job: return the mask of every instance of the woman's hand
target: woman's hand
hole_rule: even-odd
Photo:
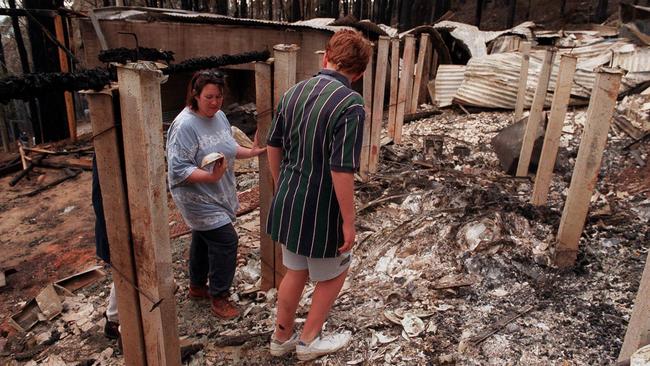
[[[258,133],[256,132],[254,137],[253,144],[252,148],[250,149],[251,157],[259,156],[261,154],[266,152],[266,147],[260,148],[258,142]]]
[[[214,164],[212,172],[210,175],[212,182],[217,182],[225,173],[228,167],[228,163],[225,157],[224,158],[217,160]]]
[[[254,137],[253,144],[252,148],[245,148],[239,145],[237,148],[236,159],[246,159],[255,157],[260,155],[266,152],[266,147],[260,148],[258,142],[257,131]]]

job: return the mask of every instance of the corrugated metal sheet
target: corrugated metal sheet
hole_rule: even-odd
[[[449,31],[450,35],[466,45],[472,57],[481,57],[487,55],[487,43],[504,34],[518,34],[528,39],[532,39],[532,33],[530,28],[534,26],[534,22],[525,22],[511,29],[500,31],[481,31],[476,26],[452,21],[442,21],[434,25],[434,28],[440,30],[444,29]]]
[[[438,69],[435,81],[435,100],[440,108],[451,105],[457,90],[463,81],[466,68],[464,65],[440,65]]]
[[[491,55],[480,58],[473,58],[468,63],[463,82],[455,94],[454,101],[463,104],[491,108],[514,109],[516,100],[521,61],[521,53],[504,53]],[[572,90],[572,95],[577,98],[573,99],[571,104],[583,104],[589,96],[595,77],[595,73],[577,69]],[[530,57],[527,87],[526,92],[525,107],[530,108],[539,79],[542,63],[542,53],[533,52]],[[555,58],[545,103],[548,108],[552,100],[552,92],[555,88],[559,67],[559,57]]]
[[[650,71],[650,47],[639,48],[632,45],[613,54],[612,65],[614,67],[619,67],[629,72],[646,72]]]
[[[570,54],[578,57],[578,63],[571,92],[572,98],[571,105],[585,104],[590,97],[595,79],[595,70],[600,66],[617,66],[630,71],[624,76],[621,88],[621,92],[643,81],[650,80],[650,48],[637,48],[622,39],[599,42],[576,48],[560,48],[554,62],[545,105],[550,107],[559,69],[560,55]],[[463,80],[454,97],[454,102],[476,106],[492,108],[514,109],[521,61],[521,54],[514,52],[510,53],[493,54],[488,56],[472,58],[468,63]],[[531,51],[525,104],[526,108],[530,107],[538,82],[544,50]]]

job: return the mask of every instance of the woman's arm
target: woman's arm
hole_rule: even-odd
[[[202,169],[196,169],[186,178],[185,183],[213,183],[219,181],[226,171],[228,167],[227,160],[224,158],[216,162],[211,173],[207,171]]]
[[[241,146],[237,146],[236,157],[238,159],[245,159],[255,157],[267,151],[265,146],[264,148],[259,147],[258,142],[257,132],[256,132],[253,143],[253,147],[249,149],[250,148],[245,148]]]

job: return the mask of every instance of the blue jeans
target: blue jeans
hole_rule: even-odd
[[[204,231],[192,231],[192,239],[190,247],[189,264],[190,284],[194,286],[205,286],[209,281],[209,294],[213,297],[217,297],[228,296],[234,277],[236,267],[238,240],[238,236],[236,231],[231,223],[212,230]]]

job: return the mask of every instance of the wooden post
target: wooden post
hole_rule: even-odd
[[[180,365],[180,356],[171,254],[169,234],[165,154],[163,143],[160,86],[163,75],[151,62],[139,62],[117,67],[122,119],[125,123],[123,130],[124,147],[131,228],[140,298],[141,312],[148,365],[156,365],[167,366]],[[154,307],[160,301],[159,305]]]
[[[275,189],[274,184],[269,168],[267,154],[258,155],[259,175],[260,213],[260,243],[261,265],[261,289],[265,291],[275,286],[275,243],[266,232],[266,226],[271,203]],[[274,106],[272,102],[272,61],[268,62],[255,62],[255,69],[256,101],[258,142],[261,147],[265,147],[271,125]]]
[[[418,54],[417,65],[415,73],[415,79],[413,85],[412,94],[410,101],[410,109],[411,113],[416,112],[420,98],[420,92],[422,88],[422,84],[424,79],[424,66],[426,62],[426,55],[428,51],[429,41],[429,34],[423,32],[420,37],[419,51]]]
[[[633,310],[625,336],[622,348],[618,357],[618,361],[628,360],[637,349],[650,343],[650,253],[646,258],[645,266],[635,301]]]
[[[389,42],[389,38],[381,35],[378,42],[378,51],[374,92],[372,118],[372,123],[370,137],[370,147],[369,170],[372,173],[377,173],[379,155],[384,106],[384,101],[385,93]]]
[[[431,79],[431,67],[432,65],[433,49],[431,41],[427,41],[426,46],[426,52],[423,66],[422,75],[422,79],[419,92],[419,97],[418,104],[426,103],[428,99],[428,84]],[[432,104],[434,99],[431,99]]]
[[[394,127],[391,137],[392,137],[395,144],[401,143],[402,128],[406,105],[407,95],[410,89],[410,83],[409,79],[412,80],[413,70],[414,44],[416,39],[411,35],[406,35],[405,37],[404,60],[402,72],[399,85],[397,108]]]
[[[296,75],[297,53],[301,48],[294,44],[280,44],[274,46],[274,62],[273,91],[274,101],[273,106],[277,106],[284,93],[292,86],[296,83]],[[275,243],[274,246],[275,263],[274,286],[278,287],[287,269],[282,265],[282,255],[280,243]]]
[[[519,82],[518,87],[517,98],[515,107],[514,118],[513,123],[515,123],[523,117],[523,113],[525,101],[528,77],[529,62],[530,54],[530,49],[531,47],[530,42],[522,42],[519,47],[519,51],[521,54],[522,60],[520,70]]]
[[[415,59],[415,37],[412,35],[407,35],[406,37],[404,53],[403,58],[403,72],[401,75],[402,78],[406,78],[407,86],[406,84],[405,99],[406,102],[405,107],[405,114],[409,114],[415,112],[411,109],[411,105],[413,86],[414,81]],[[411,41],[408,41],[410,37]],[[409,48],[409,42],[411,43]]]
[[[10,150],[10,144],[7,130],[8,126],[6,122],[6,117],[5,110],[4,106],[0,105],[0,139],[2,143],[3,152],[9,152]]]
[[[123,177],[124,173],[120,155],[120,147],[114,112],[114,105],[113,88],[107,88],[99,92],[86,92],[90,113],[90,118],[95,138],[93,140],[98,174],[100,182],[107,234],[111,256],[111,263],[118,305],[125,364],[143,366],[147,366],[138,291],[131,285],[137,283],[133,253],[130,238],[130,222],[127,195]]]
[[[607,136],[616,101],[622,74],[614,69],[600,68],[597,73],[587,113],[585,127],[582,136],[567,199],[565,203],[558,232],[555,259],[555,264],[559,267],[567,267],[573,265],[577,256],[579,240],[582,233],[592,194],[595,186],[603,152],[607,140]]]
[[[371,123],[372,119],[373,83],[373,58],[371,55],[363,76],[363,93],[365,117],[363,128],[362,144],[360,160],[360,168],[359,173],[363,182],[368,179],[369,164],[370,158]]]
[[[547,50],[543,62],[536,91],[531,108],[526,128],[524,135],[520,152],[516,176],[525,176],[527,175],[536,134],[543,115],[543,111],[546,95],[551,73],[553,61],[555,54],[555,50]]]
[[[387,123],[387,129],[390,137],[394,138],[397,109],[398,99],[398,93],[399,83],[398,85],[400,50],[400,42],[399,38],[393,38],[391,41],[391,65],[390,86],[389,107],[389,111]]]
[[[560,63],[557,81],[552,103],[548,126],[547,126],[542,150],[534,185],[531,201],[533,205],[542,205],[546,204],[556,158],[565,117],[570,97],[571,90],[577,62],[577,58],[570,55],[562,55]]]
[[[70,138],[73,142],[77,140],[77,130],[72,93],[68,91],[64,91],[64,98],[66,106],[66,111]],[[55,15],[54,20],[56,38],[62,45],[66,45],[61,15]],[[70,72],[67,55],[61,47],[58,47],[58,51],[61,73],[66,73]]]

